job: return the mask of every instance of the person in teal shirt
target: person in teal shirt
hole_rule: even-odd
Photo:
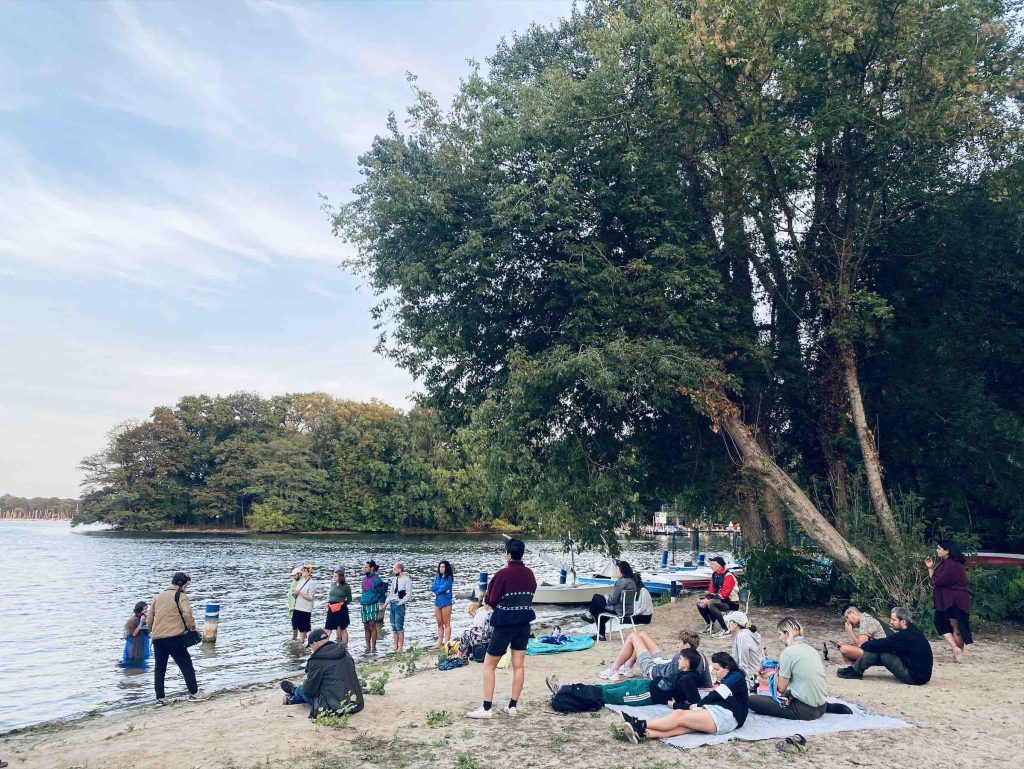
[[[453,600],[453,573],[451,565],[448,561],[444,560],[438,563],[436,575],[431,586],[431,591],[435,594],[434,606],[435,618],[438,630],[438,641],[435,648],[443,648],[451,641],[451,620]]]

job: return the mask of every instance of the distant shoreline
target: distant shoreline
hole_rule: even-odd
[[[304,530],[273,532],[261,532],[250,529],[234,528],[215,528],[178,526],[173,528],[163,529],[118,529],[114,527],[108,530],[129,533],[155,534],[159,533],[182,534],[252,535],[315,535],[387,535],[391,534],[406,535],[446,535],[491,536],[501,534],[503,530],[495,529],[481,529],[443,530],[416,528],[403,529],[396,531],[348,530]],[[521,531],[504,531],[510,534],[521,534]],[[64,522],[71,522],[68,518]]]

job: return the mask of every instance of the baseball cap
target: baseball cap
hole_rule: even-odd
[[[316,642],[323,640],[327,640],[329,637],[327,631],[322,628],[315,628],[308,636],[306,646],[308,646]]]
[[[741,611],[732,611],[723,616],[726,623],[732,622],[736,622],[738,626],[742,628],[745,627],[748,621],[747,615]]]

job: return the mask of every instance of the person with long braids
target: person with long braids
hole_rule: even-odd
[[[971,609],[971,599],[965,566],[966,557],[956,543],[949,539],[942,539],[937,542],[936,550],[938,564],[929,556],[924,560],[933,589],[934,615],[935,630],[949,643],[954,662],[963,664],[965,647],[973,643],[969,617]]]
[[[661,718],[649,720],[641,719],[622,712],[622,717],[626,725],[626,737],[636,745],[646,739],[663,739],[695,732],[714,734],[723,734],[731,732],[742,726],[748,715],[748,694],[744,673],[732,656],[724,652],[718,652],[712,655],[712,673],[718,682],[709,693],[696,703],[686,705],[686,709],[677,710]]]
[[[823,664],[817,650],[805,643],[803,628],[794,617],[784,617],[777,625],[779,638],[785,647],[779,659],[779,666],[776,675],[776,697],[765,695],[752,695],[749,699],[749,709],[756,714],[796,720],[816,720],[825,714],[827,706],[827,684]]]

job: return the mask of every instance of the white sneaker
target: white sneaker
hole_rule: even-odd
[[[631,666],[625,666],[619,669],[619,675],[623,678],[632,678],[634,674],[633,667]]]
[[[711,634],[713,638],[726,638],[731,635],[728,630],[723,629]]]
[[[491,719],[493,716],[493,706],[490,710],[486,710],[481,706],[475,710],[471,711],[466,714],[466,718],[477,719]]]
[[[210,695],[201,691],[200,691],[195,694],[189,694],[187,699],[190,701],[196,701],[194,702],[203,701],[209,699]]]
[[[608,680],[618,676],[618,671],[613,667],[609,666],[609,667],[602,671],[597,674],[599,678]]]
[[[511,707],[506,705],[503,709],[506,714],[510,716],[517,716],[517,707]]]

